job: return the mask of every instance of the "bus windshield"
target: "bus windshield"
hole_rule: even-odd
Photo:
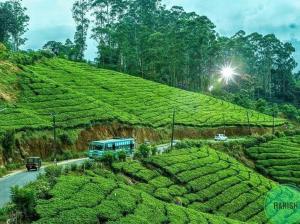
[[[90,150],[103,150],[104,149],[103,144],[91,144],[90,146]]]

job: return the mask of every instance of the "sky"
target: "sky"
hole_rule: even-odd
[[[292,42],[296,49],[295,58],[300,66],[300,0],[163,0],[163,2],[168,7],[175,5],[181,6],[187,11],[193,11],[201,15],[205,15],[216,25],[216,29],[221,35],[230,36],[240,30],[244,30],[248,33],[254,32],[258,32],[263,34],[274,33],[280,40]],[[75,25],[72,16],[71,10],[74,0],[23,0],[23,4],[27,7],[30,18],[29,30],[26,34],[28,40],[23,49],[39,49],[49,40],[64,41],[68,38],[73,39],[75,29]],[[86,57],[91,60],[95,57],[96,45],[94,41],[88,39],[88,49],[86,53]]]

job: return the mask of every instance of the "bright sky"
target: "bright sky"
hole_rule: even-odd
[[[298,63],[300,64],[300,0],[205,0],[162,0],[168,7],[175,5],[183,6],[186,11],[194,11],[201,15],[205,15],[212,20],[217,27],[217,31],[224,35],[232,35],[239,30],[244,30],[248,33],[253,32],[257,32],[265,34],[269,33],[273,33],[282,40],[287,41],[291,41],[297,49],[296,56]],[[63,41],[67,38],[73,39],[75,29],[75,25],[72,18],[71,10],[74,0],[23,0],[23,4],[28,8],[28,13],[30,17],[30,23],[29,30],[26,35],[28,39],[25,49],[31,48],[36,49],[40,48],[49,40]],[[96,47],[94,41],[88,40],[88,50],[86,54],[87,58],[92,59],[95,57]]]

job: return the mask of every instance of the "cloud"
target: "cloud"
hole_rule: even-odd
[[[40,49],[44,44],[50,40],[58,41],[60,42],[64,42],[68,38],[72,40],[74,35],[75,30],[75,26],[69,26],[59,25],[61,26],[42,27],[44,28],[33,29],[26,33],[25,37],[28,39],[24,47],[22,48],[27,49]]]

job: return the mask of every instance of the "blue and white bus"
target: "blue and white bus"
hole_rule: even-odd
[[[114,153],[115,155],[120,151],[125,151],[128,156],[130,156],[134,154],[135,140],[132,138],[122,138],[118,139],[114,139],[104,140],[94,141],[90,142],[89,147],[88,154],[89,158],[101,158],[105,153],[110,152]]]

